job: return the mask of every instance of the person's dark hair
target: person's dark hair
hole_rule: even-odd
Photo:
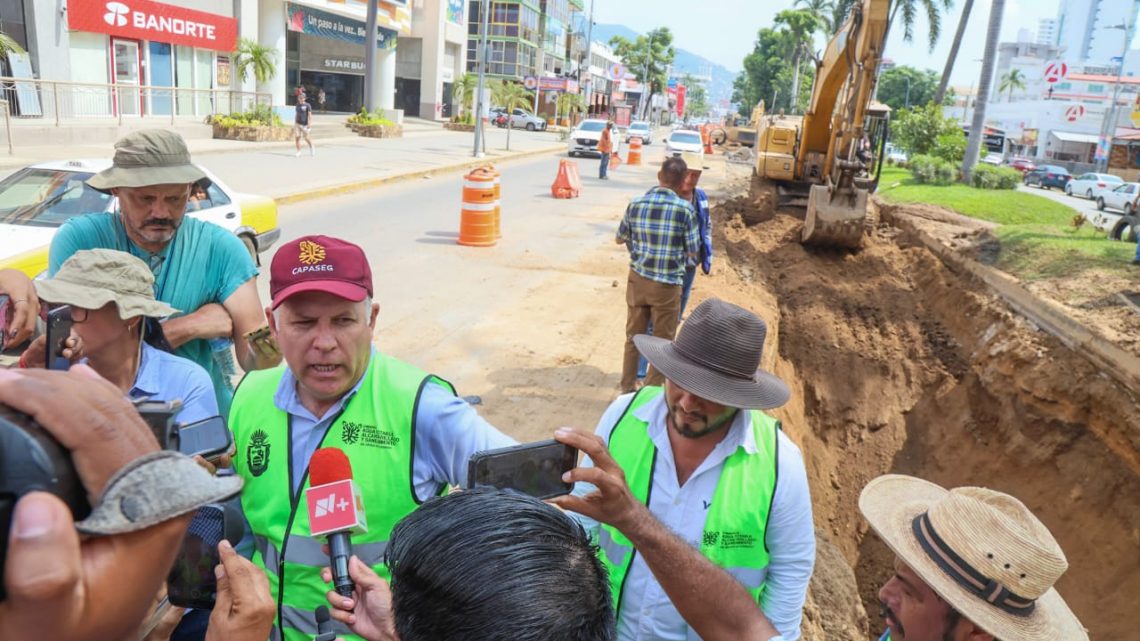
[[[668,185],[674,187],[679,187],[684,180],[688,169],[686,163],[682,158],[674,156],[666,159],[663,163],[661,170],[663,178]]]
[[[166,338],[163,331],[161,322],[157,318],[147,317],[143,319],[143,340],[149,345],[159,350],[174,354],[174,349]]]
[[[559,510],[528,496],[482,487],[432,499],[395,525],[384,557],[391,574],[392,607],[396,630],[402,641],[610,641],[617,637],[608,576],[583,528]]]

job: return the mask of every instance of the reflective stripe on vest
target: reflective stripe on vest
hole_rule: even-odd
[[[246,481],[240,500],[255,540],[254,563],[266,570],[271,590],[278,602],[277,640],[310,639],[315,630],[314,609],[327,603],[325,595],[330,586],[320,579],[320,570],[330,564],[321,547],[324,540],[311,538],[304,493],[309,486],[306,468],[300,490],[294,494],[291,467],[302,463],[293,462],[290,417],[274,405],[273,399],[284,373],[284,367],[248,373],[236,392],[229,422],[236,442],[235,470]],[[360,387],[323,434],[319,447],[336,447],[344,451],[351,462],[355,481],[362,491],[369,531],[352,536],[353,552],[383,577],[389,577],[382,560],[393,525],[419,505],[411,480],[415,437],[414,417],[422,386],[435,381],[454,393],[449,384],[396,359],[377,353],[372,357]],[[341,628],[338,639],[359,639]]]
[[[766,577],[769,555],[765,540],[765,531],[777,481],[777,443],[778,421],[753,409],[750,420],[757,451],[751,456],[740,446],[725,459],[703,530],[700,549],[702,554],[734,576],[759,601]],[[632,493],[642,504],[649,505],[657,450],[648,433],[648,423],[633,416],[636,410],[662,395],[661,387],[645,387],[636,394],[610,433],[608,450],[623,470]],[[636,552],[628,538],[612,527],[601,524],[598,537],[601,558],[609,573],[615,611],[620,616],[622,590]]]

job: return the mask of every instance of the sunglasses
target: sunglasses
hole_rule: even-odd
[[[63,304],[51,304],[45,303],[40,305],[39,317],[46,323],[49,312],[62,308],[69,308],[71,319],[73,323],[83,323],[88,319],[90,310],[83,308],[74,307]]]

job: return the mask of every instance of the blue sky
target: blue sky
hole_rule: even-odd
[[[791,7],[791,0],[778,0],[774,2],[746,2],[742,0],[715,0],[698,3],[688,0],[594,0],[596,22],[622,24],[641,32],[660,26],[667,26],[673,31],[676,45],[737,71],[741,68],[741,61],[752,49],[758,29],[770,25],[773,17],[780,10]],[[916,25],[913,44],[903,42],[901,28],[893,28],[885,55],[897,63],[932,69],[940,73],[944,65],[959,18],[964,0],[954,0],[954,6],[943,20],[941,38],[932,53],[927,46],[927,22],[921,18]],[[980,61],[991,4],[991,0],[975,0],[969,23],[951,79],[951,85],[967,87],[976,82],[980,72]],[[1001,37],[1002,41],[1014,41],[1020,28],[1027,28],[1036,36],[1038,18],[1057,16],[1058,0],[1006,0]],[[820,41],[816,48],[822,48],[825,43]]]

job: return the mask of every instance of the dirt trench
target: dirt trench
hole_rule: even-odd
[[[787,211],[765,216],[743,197],[714,209],[714,245],[719,253],[712,277],[699,279],[694,300],[717,296],[753,309],[771,325],[764,363],[791,385],[792,401],[776,413],[804,451],[821,548],[803,625],[806,640],[871,639],[882,630],[875,593],[889,574],[891,554],[869,531],[857,508],[857,496],[867,480],[887,472],[913,474],[946,486],[982,485],[1008,492],[1023,500],[1051,530],[1068,556],[1070,568],[1057,587],[1095,639],[1137,639],[1135,605],[1140,599],[1140,406],[1136,390],[1127,390],[1066,347],[1009,310],[977,284],[953,273],[933,254],[898,230],[880,225],[860,253],[805,248],[797,242],[800,221]]]

